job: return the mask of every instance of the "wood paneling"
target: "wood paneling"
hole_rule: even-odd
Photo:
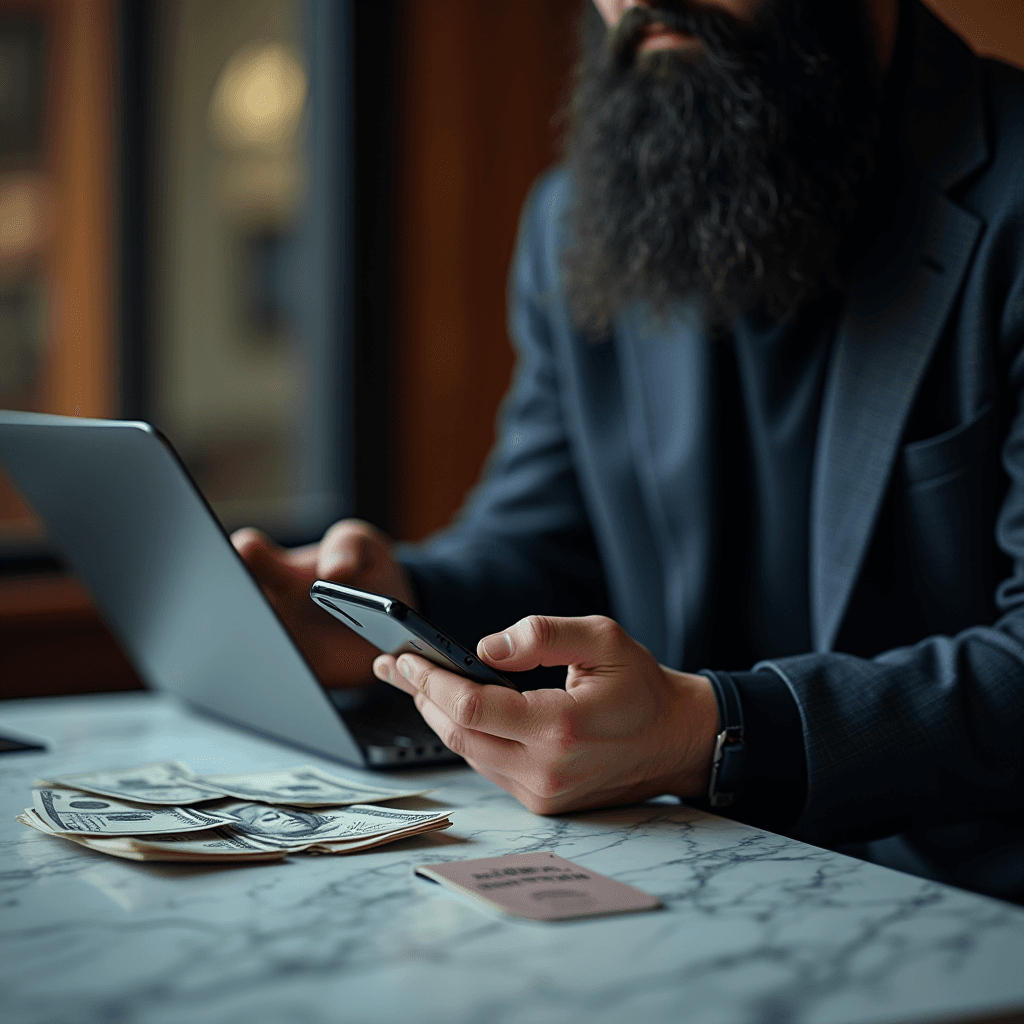
[[[52,575],[0,579],[0,698],[9,698],[133,689],[142,688],[142,683],[104,624],[97,615],[88,595],[73,579]]]
[[[925,0],[927,5],[980,54],[992,56],[1024,68],[1024,2],[1020,0]]]
[[[404,538],[418,538],[446,523],[476,477],[492,441],[496,406],[509,382],[512,360],[505,324],[505,286],[519,211],[532,180],[554,160],[554,135],[550,121],[559,103],[570,62],[577,0],[408,0],[400,6],[398,165],[394,320],[395,350],[395,533]]]
[[[48,69],[51,107],[46,160],[54,199],[52,248],[48,261],[49,322],[46,384],[43,398],[45,411],[81,416],[109,416],[115,413],[114,387],[117,346],[113,331],[113,138],[115,29],[112,0],[76,0],[52,5]]]

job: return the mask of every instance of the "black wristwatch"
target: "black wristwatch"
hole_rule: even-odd
[[[715,692],[719,716],[719,731],[716,737],[710,773],[707,798],[711,807],[725,807],[733,803],[741,787],[743,775],[744,733],[742,707],[736,685],[728,674],[708,671],[699,673],[709,679]]]

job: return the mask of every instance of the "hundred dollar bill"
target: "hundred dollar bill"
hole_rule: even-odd
[[[288,850],[267,850],[252,846],[245,848],[242,838],[225,833],[224,837],[218,836],[192,843],[184,842],[177,845],[170,842],[142,843],[120,837],[103,838],[65,835],[60,836],[97,851],[126,859],[170,863],[207,863],[279,861],[287,856]]]
[[[279,859],[290,853],[353,853],[421,833],[451,827],[450,819],[443,819],[418,825],[396,832],[390,832],[362,839],[297,847],[273,847],[264,839],[257,840],[250,835],[241,835],[228,826],[206,833],[177,836],[162,836],[156,839],[143,839],[132,837],[123,837],[133,848],[146,855],[144,859],[169,860]],[[113,842],[116,840],[98,840],[93,837],[66,837],[75,839],[88,838],[90,842]]]
[[[337,777],[313,766],[303,766],[274,772],[205,776],[198,780],[207,787],[214,787],[226,794],[239,799],[301,807],[321,807],[371,803],[421,795],[430,790],[396,790],[378,786],[371,786]]]
[[[109,798],[67,789],[42,788],[33,790],[33,806],[40,818],[56,832],[92,835],[130,835],[193,832],[234,822],[223,814],[200,811],[185,807],[143,807],[128,804]]]
[[[305,848],[302,852],[314,854],[347,854],[357,852],[374,847],[387,844],[412,836],[428,832],[446,829],[452,826],[452,822],[446,818],[439,821],[409,828],[399,832],[393,832],[364,839],[339,842],[318,843]]]
[[[237,802],[218,807],[218,813],[231,818],[232,828],[260,842],[292,850],[296,850],[328,843],[352,841],[405,832],[448,821],[446,812],[401,810],[361,805],[329,810],[314,810],[274,807],[259,803]]]
[[[193,774],[186,764],[176,761],[154,763],[135,768],[79,773],[36,781],[38,787],[67,787],[105,796],[153,805],[183,806],[222,798],[226,792],[204,783]]]
[[[413,812],[416,820],[404,827],[396,827],[395,817],[390,817],[387,822],[388,831],[379,831],[380,825],[374,825],[377,834],[366,835],[368,829],[349,829],[349,833],[358,832],[360,837],[330,840],[307,836],[300,839],[293,834],[286,838],[270,835],[265,822],[260,822],[261,836],[240,834],[235,828],[224,826],[206,831],[174,835],[144,836],[103,836],[60,833],[47,824],[33,807],[17,817],[20,822],[46,834],[71,841],[96,851],[127,859],[170,862],[257,861],[280,859],[290,853],[344,855],[358,852],[419,834],[449,828],[452,823],[444,814]],[[383,808],[370,808],[392,815],[396,812]]]
[[[126,842],[135,850],[145,855],[144,859],[171,860],[280,859],[288,852],[242,835],[228,825],[205,832],[151,837],[119,837],[120,841]]]
[[[43,833],[65,839],[94,850],[118,857],[135,860],[178,862],[216,861],[221,862],[280,860],[287,855],[287,850],[265,846],[224,827],[203,832],[144,839],[123,836],[113,837],[101,837],[59,833],[48,827],[33,809],[26,809],[25,813],[17,817],[19,821]]]
[[[124,836],[104,837],[59,833],[48,826],[30,807],[17,820],[42,833],[76,843],[90,849],[120,858],[144,861],[179,862],[226,862],[279,860],[290,854],[300,853],[338,855],[352,854],[419,834],[449,828],[452,823],[446,818],[410,827],[402,830],[355,840],[318,843],[300,847],[272,847],[249,836],[242,836],[227,826],[205,832],[153,838],[143,838]]]

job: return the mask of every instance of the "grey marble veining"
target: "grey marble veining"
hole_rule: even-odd
[[[31,831],[15,822],[36,776],[179,757],[203,773],[267,769],[312,761],[339,770],[335,764],[212,722],[153,694],[6,703],[0,706],[0,728],[44,737],[50,750],[0,757],[0,1016],[5,1024],[107,1024],[402,1022],[545,1024],[556,1022],[869,1022],[978,1018],[1024,1008],[1024,910],[842,857],[669,802],[549,819],[532,816],[498,788],[461,767],[406,774],[439,787],[429,800],[452,809],[453,829],[347,857],[292,857],[286,863],[236,866],[152,865],[116,860]],[[546,849],[655,894],[667,905],[662,911],[551,926],[490,916],[411,872],[416,863]]]

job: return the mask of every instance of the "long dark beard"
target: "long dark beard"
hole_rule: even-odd
[[[586,28],[569,119],[567,154],[577,196],[571,216],[572,241],[564,260],[573,315],[583,329],[602,334],[622,308],[640,300],[662,315],[675,301],[698,297],[712,329],[728,328],[739,316],[755,311],[786,321],[811,297],[842,282],[840,245],[862,208],[871,176],[880,120],[880,79],[862,4],[848,0],[767,0],[756,26],[744,26],[720,11],[691,11],[684,2],[661,1],[657,8],[635,7],[626,12],[611,38],[592,22]],[[704,47],[695,55],[670,50],[636,55],[636,44],[645,26],[656,21],[700,37]]]

